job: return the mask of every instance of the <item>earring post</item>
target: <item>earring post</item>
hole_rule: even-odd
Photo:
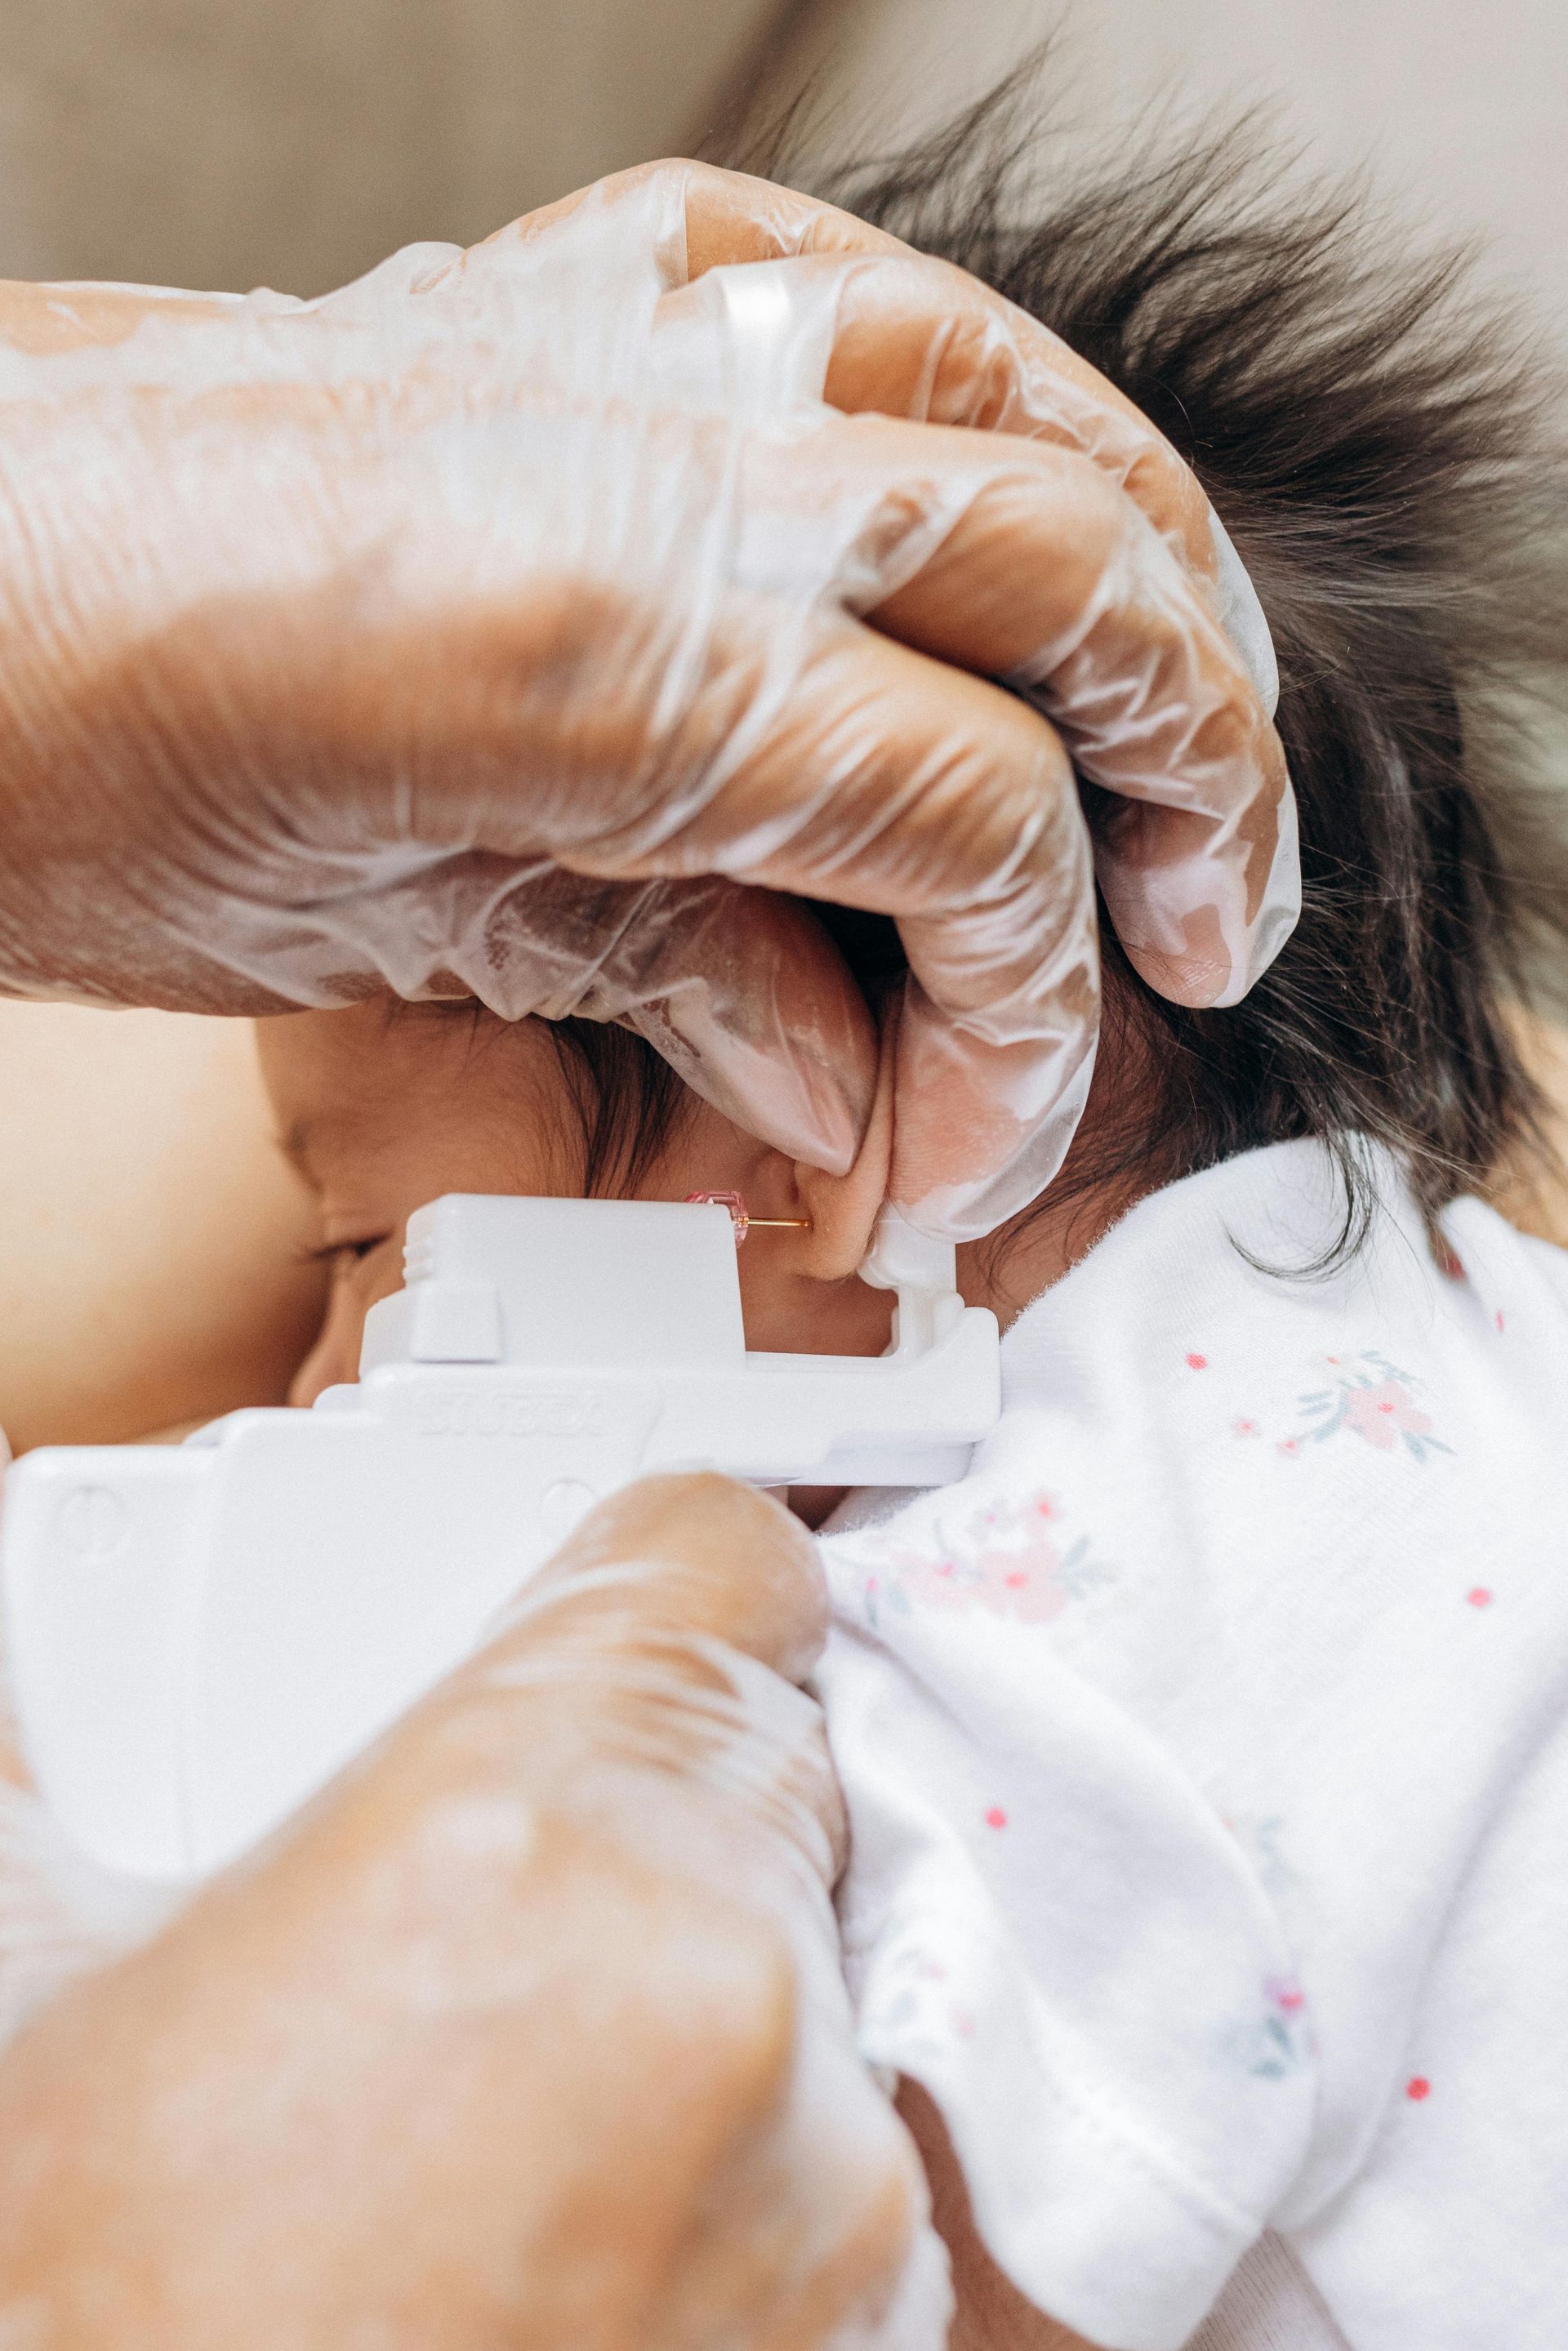
[[[769,1218],[750,1217],[743,1195],[734,1191],[695,1192],[687,1196],[686,1205],[713,1205],[726,1207],[731,1217],[737,1249],[743,1244],[749,1230],[755,1226],[773,1229],[812,1229],[812,1221],[808,1218]]]

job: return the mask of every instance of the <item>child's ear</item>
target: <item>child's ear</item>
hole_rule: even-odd
[[[888,1189],[893,1134],[893,1074],[897,1027],[896,998],[884,1008],[881,1028],[878,1081],[871,1119],[858,1155],[847,1173],[838,1176],[798,1160],[793,1165],[794,1185],[803,1213],[811,1217],[811,1232],[801,1237],[805,1245],[796,1261],[810,1277],[827,1280],[841,1280],[856,1272],[870,1246],[873,1229]]]

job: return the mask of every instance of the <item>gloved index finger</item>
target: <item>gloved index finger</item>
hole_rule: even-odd
[[[925,254],[830,204],[746,175],[695,164],[672,167],[686,172],[685,213],[688,282],[722,266],[790,259],[839,276],[838,316],[822,396],[834,407],[1048,439],[1080,451],[1113,475],[1201,580],[1214,580],[1218,560],[1207,496],[1180,455],[1134,403],[1051,330],[965,270]]]
[[[962,269],[929,256],[834,205],[769,181],[691,161],[666,161],[613,174],[533,214],[487,242],[497,247],[521,236],[529,242],[590,204],[643,206],[675,285],[691,286],[719,269],[785,263],[804,303],[818,299],[812,286],[836,280],[839,308],[821,396],[848,413],[867,412],[1058,440],[1092,456],[1126,487],[1200,579],[1214,579],[1217,560],[1205,495],[1183,460],[1136,406],[1053,333]]]
[[[1193,470],[1138,406],[1051,330],[961,268],[926,255],[833,205],[770,182],[694,162],[671,160],[612,175],[513,225],[476,251],[525,246],[588,208],[637,207],[643,214],[642,246],[657,258],[670,298],[725,272],[738,280],[727,326],[748,388],[773,381],[779,403],[818,397],[846,413],[876,413],[1046,441],[1084,455],[1124,491],[1167,542],[1230,639],[1271,716],[1278,683],[1262,609]],[[748,281],[767,271],[768,299]]]

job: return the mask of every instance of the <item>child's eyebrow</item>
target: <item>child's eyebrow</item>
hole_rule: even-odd
[[[344,1147],[370,1148],[381,1131],[378,1123],[365,1104],[336,1102],[302,1111],[274,1135],[278,1152],[315,1193],[325,1191],[338,1152]]]
[[[278,1149],[285,1159],[307,1183],[316,1188],[318,1181],[310,1155],[310,1143],[316,1122],[304,1115],[297,1118],[276,1137]]]

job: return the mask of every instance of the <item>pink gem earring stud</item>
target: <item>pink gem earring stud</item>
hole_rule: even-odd
[[[686,1196],[686,1205],[716,1205],[727,1208],[731,1217],[737,1249],[744,1243],[749,1230],[755,1228],[772,1229],[811,1229],[811,1220],[808,1218],[770,1218],[751,1217],[743,1195],[737,1191],[695,1191]]]

